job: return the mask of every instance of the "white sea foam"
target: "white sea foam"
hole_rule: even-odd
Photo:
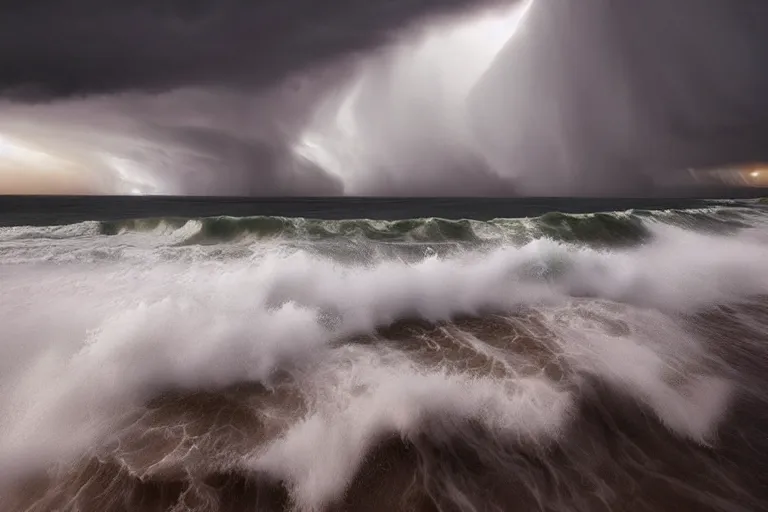
[[[293,488],[294,498],[304,511],[326,504],[342,494],[373,445],[389,434],[414,439],[420,432],[438,440],[459,434],[469,419],[478,420],[493,430],[508,432],[533,441],[546,442],[562,433],[573,405],[572,395],[541,379],[514,379],[500,381],[488,378],[474,379],[466,376],[424,372],[405,361],[383,357],[375,353],[350,355],[345,353],[334,363],[327,360],[329,371],[321,371],[311,379],[307,391],[312,403],[312,412],[246,463],[250,469],[269,473],[287,481]],[[338,364],[347,357],[355,364]]]
[[[426,368],[375,345],[363,348],[333,343],[396,320],[418,316],[436,322],[456,315],[529,307],[543,312],[566,364],[580,375],[595,375],[611,386],[647,405],[672,431],[700,442],[709,442],[730,400],[732,384],[700,370],[707,351],[673,319],[676,314],[693,312],[768,291],[768,246],[753,237],[716,237],[664,227],[653,242],[630,250],[597,250],[546,240],[479,253],[467,252],[449,258],[429,257],[415,263],[387,261],[352,267],[281,243],[256,247],[239,258],[173,261],[190,248],[169,246],[164,234],[142,234],[164,240],[152,248],[133,247],[135,258],[93,263],[22,264],[0,267],[0,456],[3,474],[75,456],[102,441],[116,422],[161,390],[215,388],[245,381],[268,381],[276,368],[295,373],[310,406],[306,415],[247,462],[251,467],[285,477],[294,490],[294,498],[306,506],[327,502],[344,489],[368,448],[382,435],[392,433],[406,437],[424,428],[450,431],[469,419],[483,421],[489,428],[547,442],[566,431],[578,388],[540,378],[497,380]],[[58,251],[72,240],[54,240],[43,247],[28,239],[32,251]],[[598,316],[627,326],[616,333],[594,320]],[[162,246],[167,260],[158,263],[155,250]],[[143,250],[151,264],[136,264]],[[89,242],[97,246],[108,237],[94,237]]]
[[[702,443],[710,441],[718,422],[725,414],[733,390],[731,384],[721,377],[701,372],[708,357],[694,337],[688,333],[672,318],[653,310],[641,310],[598,302],[579,302],[546,313],[561,343],[565,358],[585,373],[598,376],[604,381],[649,406],[666,425],[680,435]],[[627,330],[617,332],[611,321],[619,318]]]
[[[99,222],[88,221],[80,223],[57,226],[20,226],[0,227],[0,242],[5,242],[13,240],[46,239],[63,239],[92,236],[98,234],[99,230]]]

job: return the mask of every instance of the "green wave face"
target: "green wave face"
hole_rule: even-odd
[[[270,217],[214,217],[198,219],[160,218],[100,222],[100,234],[115,235],[131,232],[168,232],[182,229],[191,222],[197,223],[187,229],[189,233],[182,244],[212,244],[229,242],[245,238],[319,241],[338,239],[364,240],[399,243],[435,243],[448,242],[470,245],[481,245],[491,243],[527,243],[534,239],[545,238],[571,243],[582,243],[594,246],[629,246],[648,241],[652,236],[651,225],[666,224],[697,231],[725,234],[747,228],[768,217],[768,213],[756,202],[753,208],[716,207],[699,210],[634,211],[586,214],[549,213],[540,217],[521,219],[497,219],[488,222],[431,218],[391,221],[355,220],[336,221],[296,218]]]

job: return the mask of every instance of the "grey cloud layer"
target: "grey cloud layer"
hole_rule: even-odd
[[[74,120],[84,127],[76,144],[92,152],[107,144],[103,131],[131,138],[131,145],[116,148],[159,172],[174,192],[249,195],[331,195],[349,192],[351,184],[318,165],[296,158],[291,149],[318,100],[345,83],[357,58],[428,18],[503,2],[499,0],[79,0],[21,0],[0,6],[0,96],[41,102],[34,111],[14,110],[16,116],[33,118],[49,107],[53,113],[39,116],[64,134]],[[475,136],[472,152],[433,158],[419,141],[435,141],[414,132],[419,158],[400,152],[393,169],[374,165],[354,179],[353,193],[390,195],[607,194],[654,194],[651,184],[681,168],[768,159],[768,0],[536,0],[521,36],[510,41],[469,97],[469,116]],[[398,123],[376,117],[388,114],[386,100],[394,101],[384,79],[361,114],[375,117],[367,124],[402,129]],[[435,152],[458,141],[440,141]],[[137,150],[154,142],[152,151]]]
[[[130,89],[169,89],[182,86],[220,85],[248,87],[273,83],[290,73],[344,54],[376,46],[387,40],[395,31],[427,14],[446,13],[489,2],[481,0],[332,0],[146,0],[126,1],[104,0],[25,0],[0,6],[0,88],[18,95],[64,95],[112,92]]]

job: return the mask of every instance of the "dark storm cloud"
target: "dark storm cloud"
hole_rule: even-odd
[[[211,0],[22,0],[15,2],[4,2],[0,8],[0,89],[16,95],[64,95],[112,92],[129,89],[170,89],[181,86],[200,85],[252,86],[274,83],[289,73],[347,53],[366,49],[386,41],[393,32],[427,14],[448,13],[490,1],[479,0]]]
[[[0,5],[0,97],[42,104],[34,110],[0,108],[4,117],[31,121],[35,126],[25,134],[45,131],[48,138],[66,134],[68,145],[85,154],[111,153],[130,160],[136,166],[153,170],[164,190],[188,194],[284,195],[334,195],[343,193],[343,184],[334,176],[305,159],[295,157],[290,148],[315,102],[328,88],[343,82],[349,67],[343,58],[375,48],[425,17],[454,14],[496,0],[342,0],[326,1],[304,0],[24,0]],[[381,178],[371,192],[413,190],[407,183],[387,183]],[[124,147],[107,139],[111,134],[129,140]],[[147,141],[167,149],[143,150]],[[300,73],[297,81],[283,81],[295,73]],[[112,180],[113,172],[106,168],[102,174]],[[421,189],[429,194],[429,183]]]
[[[133,159],[174,193],[260,195],[392,194],[397,195],[513,195],[654,194],[654,187],[688,167],[768,160],[768,0],[535,0],[520,34],[512,38],[461,105],[468,105],[471,129],[455,132],[443,127],[439,89],[464,71],[457,64],[447,76],[419,75],[421,83],[410,83],[395,71],[404,55],[377,64],[371,50],[398,38],[405,29],[422,27],[421,20],[494,4],[510,4],[520,0],[7,0],[0,5],[0,97],[41,101],[16,102],[17,111],[0,104],[0,124],[40,118],[30,130],[56,133],[49,138],[71,138],[72,124],[78,124],[77,151],[100,158],[108,146],[111,154]],[[348,93],[351,82],[379,66],[382,79],[368,80],[369,110],[358,108],[358,134],[342,150],[374,146],[374,156],[325,168],[296,155],[312,122],[322,129],[336,120],[333,116],[315,120],[316,108],[334,91]],[[432,110],[414,115],[431,102]]]

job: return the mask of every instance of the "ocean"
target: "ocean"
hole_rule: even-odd
[[[753,512],[768,509],[768,204],[762,199],[277,199],[4,197],[0,199],[0,504],[2,512],[471,511],[623,512],[692,511]]]

